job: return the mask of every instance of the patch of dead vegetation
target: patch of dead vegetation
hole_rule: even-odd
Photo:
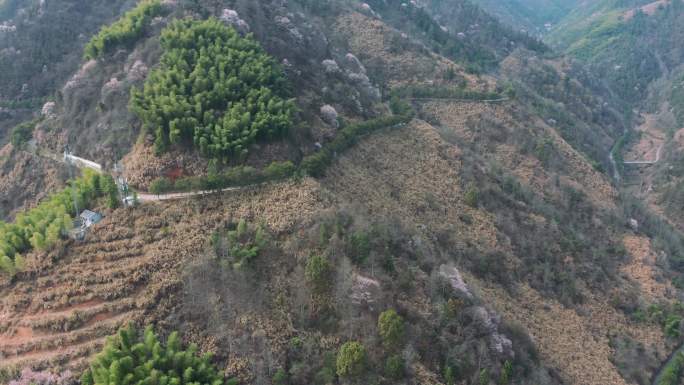
[[[89,357],[100,349],[106,337],[115,333],[118,328],[131,321],[143,324],[160,322],[178,304],[176,296],[182,287],[181,273],[184,267],[205,248],[213,229],[230,218],[249,218],[259,222],[275,233],[292,232],[295,225],[307,221],[321,209],[317,183],[310,178],[299,182],[274,184],[213,197],[166,204],[143,205],[136,209],[120,209],[108,214],[104,221],[94,227],[83,243],[65,242],[50,258],[47,253],[32,256],[48,262],[28,264],[34,267],[19,276],[16,282],[0,289],[0,369],[14,371],[26,366],[38,368],[69,368],[77,371],[83,368]],[[268,330],[280,330],[269,326]]]
[[[648,238],[640,236],[628,235],[622,240],[625,248],[631,257],[631,261],[620,270],[640,285],[642,295],[651,302],[655,302],[661,300],[669,298],[674,291],[670,281],[661,276],[656,266],[656,253],[651,246],[651,242]]]
[[[323,183],[339,201],[362,202],[371,215],[400,217],[428,233],[447,233],[464,242],[471,242],[485,250],[497,249],[496,229],[493,214],[465,205],[460,176],[462,166],[459,147],[445,142],[434,127],[423,121],[415,120],[403,128],[368,138],[340,157],[338,164],[331,169]],[[470,223],[463,222],[466,215]]]
[[[382,21],[357,12],[347,12],[340,15],[333,27],[337,34],[345,37],[352,52],[365,62],[377,62],[386,72],[388,86],[394,86],[413,83],[440,82],[444,81],[443,76],[449,69],[453,69],[457,75],[465,79],[469,88],[480,89],[491,87],[495,84],[494,79],[489,77],[476,77],[465,72],[461,66],[441,56],[433,54],[424,49],[418,50],[406,35],[389,26]]]
[[[439,121],[443,129],[447,129],[450,134],[465,142],[487,148],[490,156],[523,182],[536,191],[547,191],[551,193],[556,189],[551,186],[553,180],[552,176],[562,171],[560,177],[561,181],[585,193],[592,203],[602,208],[615,209],[614,201],[618,194],[606,176],[595,170],[585,157],[568,144],[556,131],[538,119],[531,121],[532,128],[522,126],[513,114],[511,105],[474,102],[459,102],[443,100],[426,102],[421,105],[422,113]],[[529,135],[530,139],[545,140],[550,139],[556,153],[562,161],[562,170],[547,170],[540,160],[518,145],[513,139],[517,135]],[[500,126],[503,132],[495,133],[493,127],[473,127],[473,122],[481,122],[483,116]]]
[[[478,280],[474,277],[468,277],[468,282],[476,282],[486,303],[490,304],[508,320],[520,324],[529,332],[540,352],[543,360],[558,370],[567,383],[587,385],[623,385],[627,384],[611,361],[613,353],[610,343],[610,335],[626,335],[654,349],[663,357],[668,356],[664,336],[658,326],[633,323],[611,306],[608,301],[598,296],[587,293],[587,301],[576,310],[566,308],[556,301],[544,298],[535,290],[527,286],[521,286],[514,295],[500,287]]]
[[[63,186],[63,176],[64,170],[60,169],[61,165],[50,160],[42,158],[25,151],[13,149],[13,145],[9,144],[0,149],[0,219],[12,217],[18,211],[31,208],[52,192]]]

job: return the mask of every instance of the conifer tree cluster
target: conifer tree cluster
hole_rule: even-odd
[[[91,363],[90,368],[85,371],[81,378],[82,385],[130,385],[134,384],[177,385],[185,384],[190,385],[224,385],[223,377],[210,362],[210,355],[198,356],[196,345],[191,345],[187,350],[183,350],[177,332],[172,333],[164,345],[149,326],[141,335],[134,326],[130,325],[119,331],[117,335],[108,339],[103,349]]]
[[[86,171],[84,176],[70,182],[69,186],[53,195],[29,211],[17,215],[14,223],[7,223],[0,220],[0,271],[12,275],[23,268],[23,254],[33,249],[43,250],[52,246],[70,230],[73,225],[72,216],[77,215],[75,204],[80,209],[87,207],[96,199],[106,195],[111,196],[117,192],[115,183],[114,190],[102,188],[111,185],[114,181],[102,182],[107,178],[111,179],[111,176],[102,176],[92,171]]]
[[[245,158],[251,145],[260,140],[271,140],[281,137],[292,127],[295,108],[293,101],[287,99],[287,89],[284,73],[252,37],[241,37],[234,29],[213,18],[204,21],[190,20],[180,20],[173,23],[162,32],[161,41],[163,52],[159,67],[150,74],[142,90],[133,90],[131,98],[131,107],[142,120],[144,128],[155,134],[155,148],[158,153],[166,151],[171,144],[193,144],[205,156],[222,160],[241,160]]]
[[[161,14],[163,9],[160,0],[144,0],[131,10],[126,13],[123,17],[111,25],[103,27],[98,34],[93,37],[86,46],[84,50],[84,56],[86,60],[95,59],[112,52],[115,48],[129,46],[133,45],[141,36],[153,18]]]

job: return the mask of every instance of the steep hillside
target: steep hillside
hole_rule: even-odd
[[[682,51],[679,43],[682,31],[681,20],[684,9],[684,4],[680,1],[664,2],[634,1],[622,2],[604,1],[585,7],[581,7],[563,21],[549,36],[547,41],[585,62],[597,74],[603,77],[622,98],[636,105],[647,97],[650,84],[655,80],[668,74],[683,63]]]
[[[506,0],[474,0],[473,3],[478,5],[486,11],[505,23],[517,29],[524,29],[534,36],[543,36],[560,21],[570,13],[581,2],[577,0]]]
[[[683,269],[684,239],[679,232],[621,193],[613,183],[609,151],[630,125],[629,106],[577,62],[549,56],[547,46],[504,25],[471,4],[462,0],[349,2],[343,1],[151,1],[142,2],[96,36],[79,66],[56,86],[55,100],[41,120],[0,153],[3,182],[25,195],[0,205],[11,214],[61,183],[59,159],[63,147],[103,164],[103,173],[126,177],[145,199],[137,206],[116,208],[118,201],[94,200],[93,208],[105,216],[81,241],[58,239],[47,248],[36,234],[22,244],[9,230],[1,232],[0,262],[18,269],[16,276],[0,272],[0,382],[15,378],[23,367],[81,373],[110,336],[127,323],[153,327],[164,338],[177,329],[184,343],[196,343],[226,377],[244,384],[579,384],[594,385],[649,384],[662,363],[681,342],[684,312],[678,302],[677,269]],[[45,222],[28,214],[15,216],[28,235]],[[110,367],[114,377],[129,369],[125,360]],[[25,189],[31,176],[42,180]],[[187,195],[159,195],[184,190]]]
[[[38,114],[48,98],[53,97],[56,89],[77,69],[83,54],[82,50],[89,36],[131,6],[133,2],[124,0],[110,1],[69,1],[61,2],[32,0],[28,1],[6,0],[0,4],[0,144],[6,143],[12,127]]]

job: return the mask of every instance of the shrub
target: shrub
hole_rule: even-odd
[[[404,320],[395,310],[391,309],[381,313],[378,319],[378,331],[384,345],[388,348],[392,348],[392,349],[400,347],[403,343],[405,336],[405,327]]]
[[[664,331],[667,336],[671,338],[676,339],[680,337],[680,325],[682,320],[680,316],[674,315],[669,315],[666,320],[664,324]]]
[[[678,385],[684,369],[684,353],[678,352],[665,367],[662,372],[659,382],[654,385]]]
[[[313,287],[313,291],[319,294],[329,291],[332,272],[332,267],[327,258],[320,256],[311,256],[308,260],[305,269],[305,275],[308,282]]]
[[[364,373],[367,367],[367,353],[365,347],[359,342],[351,341],[344,344],[339,350],[336,362],[337,374],[341,377],[357,377]]]
[[[161,15],[163,9],[160,0],[144,0],[131,10],[125,13],[123,17],[111,25],[103,27],[89,42],[84,49],[84,56],[86,60],[96,59],[106,54],[110,53],[116,48],[122,46],[132,46],[142,35],[152,19],[157,16]]]
[[[116,209],[119,205],[119,193],[117,185],[112,176],[108,175],[105,175],[100,178],[100,187],[102,195],[106,197],[108,206],[111,209]]]
[[[486,369],[482,369],[479,374],[479,385],[488,385],[490,381],[490,376],[489,371],[485,368]]]
[[[173,184],[170,179],[163,177],[155,179],[151,183],[149,189],[152,194],[158,195],[172,190]]]
[[[213,18],[205,21],[189,20],[177,20],[162,31],[161,44],[163,51],[160,66],[150,73],[142,90],[134,90],[131,95],[131,107],[140,118],[145,128],[156,135],[155,146],[158,153],[166,151],[170,144],[192,143],[204,156],[224,160],[245,160],[250,146],[259,140],[271,140],[282,137],[292,126],[295,109],[294,101],[285,99],[288,93],[286,79],[280,68],[253,38],[240,36],[235,30]]]
[[[504,364],[501,371],[499,381],[499,385],[506,385],[510,384],[512,378],[513,372],[513,366],[511,362],[507,360]]]
[[[403,358],[399,355],[393,355],[388,358],[385,365],[385,375],[392,379],[399,380],[405,377],[405,363]]]
[[[244,267],[260,254],[267,244],[267,239],[265,231],[260,225],[252,225],[241,219],[235,228],[225,233],[216,233],[213,237],[213,242],[216,254],[224,262],[231,262],[234,269],[239,269]]]
[[[289,161],[283,162],[274,162],[265,168],[263,172],[263,178],[266,180],[272,180],[283,179],[292,176],[296,171],[296,167],[293,163]]]
[[[456,381],[456,376],[454,368],[450,365],[446,365],[444,369],[444,373],[445,383],[447,385],[455,385]]]
[[[117,335],[108,339],[101,353],[96,356],[81,378],[82,385],[121,385],[138,383],[143,384],[180,384],[221,385],[225,383],[223,377],[210,362],[211,355],[197,356],[197,346],[191,345],[187,350],[183,350],[177,332],[171,333],[166,344],[160,342],[150,326],[140,335],[134,326],[130,325],[119,331]]]
[[[10,141],[15,148],[22,148],[31,140],[36,123],[32,121],[33,122],[26,122],[18,125],[13,128],[11,132]]]
[[[464,196],[464,200],[467,205],[471,207],[475,208],[478,206],[479,196],[479,192],[477,188],[474,184],[471,184],[467,189]]]
[[[362,231],[358,231],[350,235],[348,243],[348,248],[349,256],[351,260],[358,264],[363,264],[368,258],[370,254],[371,248],[370,241],[370,237],[367,232]]]
[[[287,374],[284,369],[280,368],[279,368],[273,377],[273,382],[272,380],[273,385],[285,385],[288,383],[288,379]]]

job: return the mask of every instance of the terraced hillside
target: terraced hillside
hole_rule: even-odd
[[[160,243],[166,237],[161,230],[162,223],[146,216],[153,215],[159,208],[149,207],[133,213],[119,212],[96,226],[83,243],[71,243],[51,255],[59,259],[53,266],[29,274],[10,289],[3,290],[0,308],[0,357],[0,369],[4,370],[32,365],[53,367],[60,366],[81,370],[89,356],[101,348],[107,336],[114,334],[120,327],[130,321],[138,321],[155,308],[170,284],[153,278],[164,274],[165,269],[160,264]]]

